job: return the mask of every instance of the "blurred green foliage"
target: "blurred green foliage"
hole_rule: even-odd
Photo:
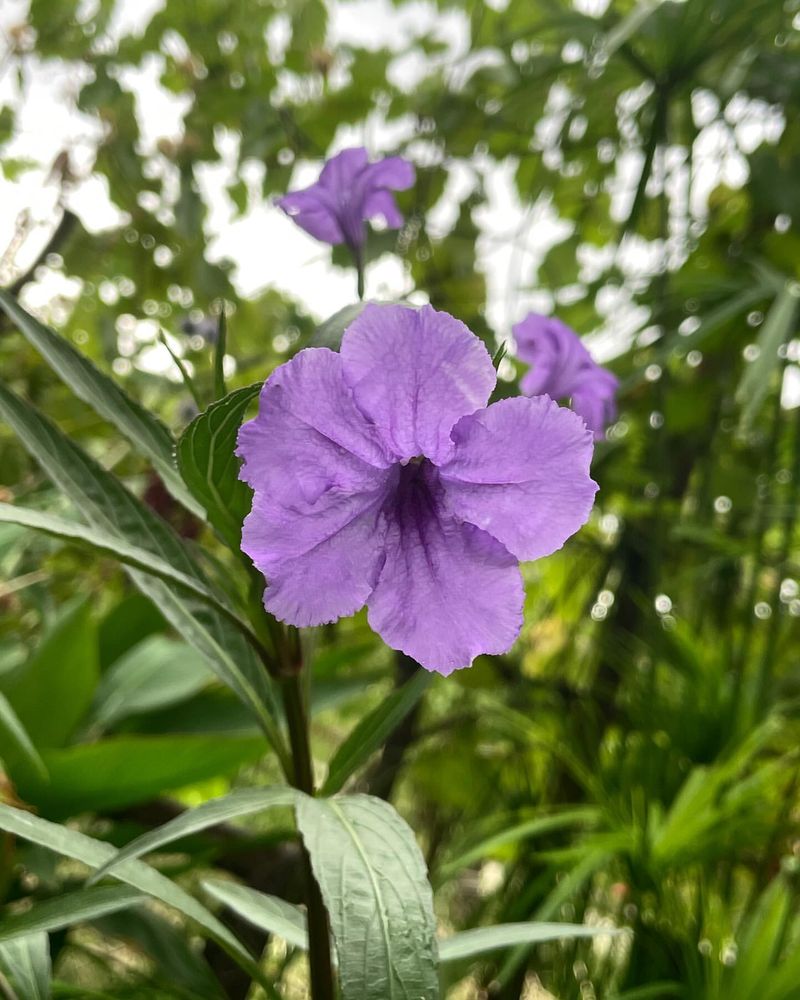
[[[238,300],[228,264],[208,261],[209,215],[197,178],[221,162],[224,136],[237,140],[227,192],[238,216],[290,186],[296,159],[322,159],[343,125],[360,129],[369,118],[397,126],[402,149],[419,163],[417,186],[401,196],[405,229],[373,238],[372,254],[397,253],[415,285],[496,347],[510,332],[489,327],[486,275],[476,252],[499,166],[512,172],[519,223],[504,239],[512,251],[511,295],[539,292],[580,333],[617,327],[615,371],[623,379],[620,420],[596,451],[594,474],[602,489],[591,524],[556,557],[528,567],[527,627],[514,652],[437,683],[354,785],[391,798],[419,835],[431,871],[440,921],[448,930],[536,918],[631,927],[633,938],[516,947],[449,969],[453,998],[586,997],[778,1000],[800,997],[798,706],[800,694],[800,408],[781,407],[782,385],[798,385],[797,299],[800,287],[800,4],[793,0],[613,0],[608,6],[562,0],[440,1],[441,16],[461,16],[468,27],[469,51],[452,61],[433,35],[407,42],[425,68],[413,87],[391,82],[403,49],[330,43],[330,12],[320,0],[239,3],[171,0],[135,34],[108,36],[114,3],[32,0],[28,16],[9,32],[5,70],[25,81],[55,59],[75,74],[75,104],[98,129],[93,167],[126,221],[108,232],[90,233],[70,215],[63,240],[23,283],[55,271],[79,280],[78,298],[56,298],[46,310],[62,332],[178,433],[196,412],[186,387],[138,365],[151,343],[124,340],[131,318],[157,320],[190,367],[201,399],[214,399],[214,354],[205,322],[219,298],[228,301],[231,387],[247,387],[316,335],[305,307],[272,289]],[[27,748],[0,723],[6,797],[53,819],[77,818],[119,843],[169,815],[168,793],[191,805],[236,783],[261,783],[277,770],[252,721],[113,564],[0,523],[0,690],[34,742]],[[50,937],[59,996],[219,996],[207,967],[161,913],[138,907]],[[194,544],[213,575],[225,577],[224,554],[211,533],[183,514],[140,459],[61,383],[9,323],[0,325],[0,365],[6,377]],[[359,617],[320,631],[312,662],[316,755],[325,761],[389,683],[393,660]],[[188,880],[210,865],[292,900],[291,828],[272,819],[197,839],[169,863]],[[123,70],[148,65],[187,108],[181,134],[147,147]],[[1,876],[9,901],[49,898],[75,882],[75,874],[38,849],[8,841]],[[64,507],[11,435],[0,429],[1,497],[58,514]],[[472,180],[446,235],[428,223],[451,175],[463,168]],[[537,239],[536,212],[546,207],[568,226],[534,271],[521,262]],[[272,950],[267,959],[288,997],[301,996],[291,960]],[[211,944],[204,955],[229,996],[243,995]],[[76,179],[67,148],[54,166],[65,202]],[[15,135],[15,107],[0,115],[0,139]],[[285,50],[270,57],[266,37],[285,33]],[[740,183],[718,169],[726,158],[740,164]],[[28,169],[9,156],[1,163],[8,178]],[[125,963],[101,941],[125,942]],[[0,958],[17,986],[12,958]]]

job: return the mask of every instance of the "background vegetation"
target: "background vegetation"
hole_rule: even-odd
[[[115,3],[34,0],[6,32],[2,72],[24,92],[36,75],[64,67],[88,137],[73,149],[54,150],[46,183],[56,196],[49,220],[20,213],[2,262],[4,282],[177,433],[214,397],[214,302],[228,302],[229,386],[248,386],[300,347],[319,342],[319,307],[270,288],[243,298],[227,261],[210,259],[211,220],[201,178],[220,164],[234,218],[288,189],[298,160],[320,160],[343,136],[380,137],[374,152],[402,151],[417,163],[418,183],[400,196],[407,225],[371,238],[370,255],[397,255],[408,282],[497,348],[530,302],[557,311],[622,378],[620,419],[596,451],[593,474],[602,487],[592,521],[559,555],[528,567],[526,630],[513,652],[435,682],[351,785],[392,801],[414,829],[429,864],[440,925],[449,930],[536,918],[630,927],[634,935],[499,951],[476,963],[448,964],[452,997],[660,998],[766,1000],[800,997],[798,784],[800,403],[797,327],[800,273],[800,2],[772,0],[443,2],[434,19],[417,3],[422,32],[399,51],[386,40],[332,45],[329,20],[349,3],[171,0],[131,33],[114,31]],[[34,743],[32,754],[0,723],[4,799],[117,844],[230,787],[266,783],[278,770],[250,718],[115,564],[14,525],[0,523],[0,690]],[[204,997],[245,995],[239,971],[214,943],[203,944],[167,909],[137,905],[49,934],[57,996]],[[227,558],[211,532],[181,510],[153,472],[96,413],[71,394],[9,320],[0,322],[1,375],[213,560]],[[411,673],[357,618],[319,632],[312,661],[313,750],[325,761],[361,716]],[[290,814],[273,813],[189,839],[160,862],[191,889],[209,876],[238,880],[292,901],[298,898],[299,856]],[[0,873],[9,918],[80,885],[83,869],[4,834]],[[62,516],[71,513],[11,433],[0,426],[1,498]],[[185,110],[177,134],[149,141],[127,78],[130,67],[148,67]],[[102,232],[87,232],[73,194],[88,175],[100,179],[124,221]],[[37,167],[14,155],[20,102],[11,99],[0,115],[4,176],[16,180]],[[304,968],[295,951],[272,943],[268,960],[285,997],[303,996]],[[172,366],[153,371],[152,354],[159,326],[194,376],[195,400]],[[469,41],[457,59],[427,26],[454,17]],[[497,183],[508,180],[512,224],[496,231]],[[0,956],[11,983],[25,997],[17,951],[8,943]],[[221,916],[258,950],[262,933],[224,909]],[[509,357],[500,371],[510,389],[519,370]],[[411,84],[398,69],[406,59],[419,69]],[[377,0],[358,9],[380,22]]]

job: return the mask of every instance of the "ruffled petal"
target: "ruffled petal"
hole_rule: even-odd
[[[385,521],[381,513],[384,496],[380,491],[372,496],[362,495],[343,499],[335,513],[330,507],[310,526],[306,518],[287,517],[286,511],[257,493],[252,510],[244,522],[242,546],[269,582],[264,597],[264,608],[280,620],[299,627],[315,626],[353,614],[363,606],[375,586],[383,560],[383,540]],[[328,522],[328,529],[320,530],[323,520]]]
[[[578,416],[545,396],[529,398],[521,397],[500,401],[459,421],[451,433],[456,446],[452,458],[439,469],[448,508],[456,516],[484,529],[521,560],[535,559],[554,552],[587,521],[597,488],[588,473],[593,451],[592,436]]]
[[[406,190],[415,183],[415,168],[411,162],[402,157],[387,157],[368,165],[364,171],[365,184],[372,190],[376,190],[380,188],[392,190]]]
[[[341,350],[344,378],[353,391],[357,405],[377,427],[383,439],[400,462],[423,454],[436,463],[443,460],[453,451],[449,432],[459,418],[486,405],[496,380],[490,356],[481,341],[463,324],[449,315],[427,306],[417,309],[406,307],[369,304],[344,333]]]
[[[333,245],[340,244],[346,240],[335,206],[330,196],[318,183],[306,189],[290,193],[277,200],[277,205],[303,229],[315,238]]]
[[[374,591],[368,600],[368,621],[390,647],[404,651],[427,669],[446,675],[458,668],[469,666],[476,655],[505,653],[513,644],[521,629],[524,592],[516,559],[502,545],[479,528],[447,516],[441,505],[441,488],[435,468],[427,463],[405,467],[388,517],[388,529],[384,540],[385,561]]]
[[[305,625],[331,620],[360,608],[374,584],[381,553],[378,528],[379,512],[391,480],[391,462],[373,428],[356,407],[341,377],[341,358],[335,353],[322,348],[305,350],[275,371],[262,390],[258,417],[242,426],[236,453],[245,460],[240,475],[255,491],[253,508],[244,525],[242,547],[271,584],[265,599],[270,610],[292,624]]]

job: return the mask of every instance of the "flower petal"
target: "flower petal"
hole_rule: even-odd
[[[262,495],[256,494],[252,511],[244,521],[242,547],[269,581],[264,596],[264,607],[280,620],[301,627],[319,625],[356,612],[362,607],[375,586],[383,560],[383,537],[386,522],[380,511],[385,498],[380,494],[370,497],[362,495],[343,500],[337,512],[342,525],[302,552],[298,552],[319,535],[320,520],[310,526],[307,518],[288,516]],[[350,520],[344,520],[340,515],[345,508],[351,513]],[[332,517],[332,511],[328,509],[325,516]]]
[[[337,196],[342,192],[350,190],[355,180],[368,164],[368,153],[364,147],[352,147],[344,150],[327,160],[321,172],[319,182],[323,187]]]
[[[364,172],[366,184],[372,191],[380,188],[392,190],[406,190],[415,183],[415,168],[411,162],[402,157],[396,156],[384,158],[367,166]]]
[[[499,654],[509,650],[521,628],[524,593],[517,561],[501,544],[480,529],[447,516],[441,508],[441,490],[435,468],[428,463],[403,468],[385,539],[385,562],[374,591],[367,601],[369,622],[389,646],[404,651],[427,669],[446,674],[470,664],[475,656],[484,653]]]
[[[444,459],[453,450],[449,432],[459,418],[485,406],[496,380],[490,356],[481,341],[463,324],[449,315],[427,306],[417,309],[406,307],[369,304],[344,333],[341,350],[345,381],[351,386],[357,404],[379,430],[384,440],[401,462],[422,454],[436,462]]]
[[[317,183],[306,189],[289,193],[276,201],[278,206],[284,211],[303,229],[317,239],[332,244],[344,243],[345,237],[334,205],[329,194]]]
[[[376,521],[392,475],[389,461],[374,429],[357,409],[341,376],[341,356],[321,348],[305,350],[274,372],[262,390],[258,416],[240,429],[237,454],[245,460],[239,475],[255,489],[254,505],[244,524],[242,547],[271,584],[266,597],[267,606],[283,619],[299,625],[329,621],[360,608],[375,582],[380,551]]]
[[[463,419],[453,428],[454,454],[450,461],[439,468],[448,507],[457,516],[486,530],[520,559],[536,559],[558,550],[588,519],[597,487],[588,474],[593,450],[591,434],[578,416],[544,396],[503,400]]]
[[[389,190],[379,189],[368,195],[363,203],[362,214],[363,219],[369,220],[379,216],[383,218],[388,229],[399,229],[404,224],[404,217],[398,208],[393,195]]]

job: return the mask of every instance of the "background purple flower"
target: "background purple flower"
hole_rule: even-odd
[[[534,396],[545,394],[556,400],[569,399],[573,410],[581,416],[597,440],[604,437],[606,427],[617,418],[616,395],[618,380],[612,373],[595,362],[575,332],[558,318],[532,313],[512,328],[519,358],[532,367],[523,377],[520,386],[525,395]]]
[[[496,380],[491,360],[483,344],[459,321],[428,306],[419,309],[369,304],[345,332],[340,354],[323,348],[306,349],[273,373],[262,390],[259,415],[241,428],[237,452],[244,460],[241,475],[255,490],[252,510],[245,521],[241,546],[268,580],[264,606],[281,620],[303,627],[329,622],[368,605],[370,624],[391,647],[403,650],[427,668],[445,674],[469,664],[477,654],[507,652],[520,631],[524,593],[517,561],[551,554],[587,520],[597,488],[589,476],[592,437],[575,415],[545,397],[512,399],[486,406]]]
[[[354,147],[343,151],[326,162],[316,183],[305,189],[289,193],[278,200],[278,204],[302,228],[316,238],[331,244],[346,244],[357,251],[365,242],[365,221],[381,216],[389,228],[398,229],[404,222],[391,191],[408,189],[415,181],[414,165],[402,157],[389,157],[370,164],[366,148]]]

